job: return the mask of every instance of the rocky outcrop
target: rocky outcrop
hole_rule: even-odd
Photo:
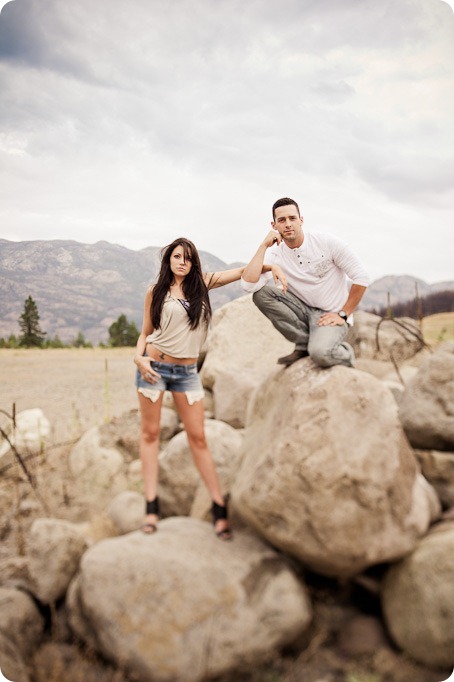
[[[86,552],[81,563],[80,574],[71,586],[67,602],[70,622],[75,632],[97,650],[141,681],[172,682],[194,682],[216,676],[240,666],[251,666],[270,657],[277,648],[292,641],[308,627],[312,614],[305,588],[278,554],[254,537],[237,533],[232,543],[220,543],[207,523],[189,518],[174,518],[161,521],[158,532],[151,537],[136,533],[101,542]]]
[[[182,431],[173,438],[159,455],[159,484],[158,491],[163,515],[187,515],[191,512],[191,508],[195,494],[200,483],[200,476],[197,470],[190,450],[186,433]],[[242,444],[242,435],[230,426],[222,422],[208,419],[205,423],[205,431],[208,444],[212,453],[220,483],[225,495],[230,491],[231,484],[239,464]]]
[[[421,331],[417,322],[410,318],[396,318],[396,320],[384,320],[376,315],[362,311],[357,311],[354,315],[354,325],[349,329],[348,340],[354,348],[356,358],[370,359],[388,361],[392,358],[397,362],[401,362],[413,356],[423,348]],[[378,344],[377,341],[377,327],[378,329]]]
[[[433,355],[422,363],[415,377],[409,381],[400,404],[400,416],[406,433],[412,445],[422,449],[447,450],[454,451],[454,342],[449,342],[440,346]]]
[[[215,312],[209,338],[209,348],[201,372],[201,377],[204,385],[213,391],[215,417],[236,427],[243,427],[248,400],[252,390],[276,364],[277,358],[292,351],[294,346],[275,330],[271,323],[254,305],[251,294],[240,298],[223,307]],[[227,384],[226,375],[230,378]]]
[[[107,513],[109,517],[115,525],[119,534],[125,534],[138,529],[142,522],[145,511],[145,505],[144,496],[131,490],[121,492],[112,500],[107,509]]]
[[[110,487],[113,477],[123,468],[124,460],[120,452],[116,448],[102,446],[100,440],[100,432],[99,427],[92,427],[83,435],[72,449],[69,458],[69,464],[71,472],[79,481],[81,477],[85,478],[95,486],[106,487]]]
[[[138,409],[133,409],[120,416],[113,419],[99,428],[99,442],[102,447],[117,449],[122,455],[126,462],[138,457],[139,452],[140,430],[140,413]],[[176,434],[179,429],[179,418],[175,410],[168,406],[163,406],[161,410],[160,429],[160,442],[167,442]]]
[[[18,649],[20,653],[25,659],[30,656],[42,637],[44,630],[44,620],[33,600],[28,594],[16,589],[0,587],[0,610],[1,614],[0,625],[0,632]]]
[[[30,682],[30,677],[27,664],[18,646],[13,643],[9,638],[0,631],[0,668],[3,679],[12,680],[15,682]]]
[[[416,460],[403,432],[398,416],[397,406],[391,394],[380,381],[363,372],[338,366],[330,369],[317,369],[309,358],[282,370],[278,370],[258,388],[249,406],[241,466],[232,489],[232,502],[238,513],[272,544],[296,557],[316,572],[335,576],[352,575],[373,564],[396,559],[412,550],[418,538],[426,532],[433,512],[433,497],[419,476]]]
[[[86,547],[86,543],[80,532],[74,524],[63,520],[42,518],[34,521],[30,530],[27,550],[29,559],[29,570],[35,596],[43,603],[49,603],[54,602],[65,594],[66,590],[78,567],[79,561]]]
[[[415,550],[407,557],[389,569],[384,582],[382,598],[383,611],[390,633],[399,647],[416,660],[434,667],[454,666],[454,574],[452,564],[452,557],[454,553],[454,522],[442,524],[420,541]]]
[[[416,450],[415,453],[420,463],[422,472],[424,476],[430,483],[436,491],[442,505],[446,508],[454,507],[454,452],[446,452],[422,450]]]

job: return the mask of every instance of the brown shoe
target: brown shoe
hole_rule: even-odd
[[[298,360],[309,356],[308,350],[301,350],[295,349],[292,353],[286,356],[280,357],[277,361],[277,363],[282,365],[289,366]]]

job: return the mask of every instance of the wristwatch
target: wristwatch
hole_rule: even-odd
[[[338,312],[338,314],[346,323],[347,321],[348,316],[347,314],[344,310],[342,310]]]

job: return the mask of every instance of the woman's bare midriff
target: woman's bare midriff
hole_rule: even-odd
[[[146,343],[146,351],[147,355],[157,362],[180,364],[181,365],[188,365],[196,363],[198,358],[176,358],[172,356],[166,354],[150,343]]]

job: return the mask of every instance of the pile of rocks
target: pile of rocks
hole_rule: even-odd
[[[385,626],[395,645],[421,664],[448,671],[454,664],[454,575],[450,561],[454,550],[454,522],[448,519],[454,498],[454,344],[446,344],[430,354],[398,327],[386,329],[386,340],[374,354],[376,318],[365,313],[358,315],[356,333],[357,368],[318,369],[308,357],[283,370],[275,365],[276,357],[290,350],[288,345],[245,296],[216,311],[202,374],[207,396],[206,432],[225,493],[230,493],[234,538],[230,543],[219,542],[207,520],[210,501],[192,462],[187,440],[168,396],[164,406],[159,492],[164,513],[157,533],[147,537],[138,530],[143,512],[138,447],[139,423],[136,411],[85,434],[72,450],[68,461],[73,498],[84,502],[86,517],[71,522],[55,518],[38,518],[31,526],[25,555],[0,566],[2,613],[0,644],[2,666],[12,666],[27,680],[26,664],[44,634],[42,605],[56,606],[60,625],[133,679],[146,681],[203,680],[263,663],[284,646],[309,638],[315,612],[305,580],[306,571],[342,581],[357,579],[375,567],[381,567],[380,598]],[[398,377],[389,353],[403,362]]]

